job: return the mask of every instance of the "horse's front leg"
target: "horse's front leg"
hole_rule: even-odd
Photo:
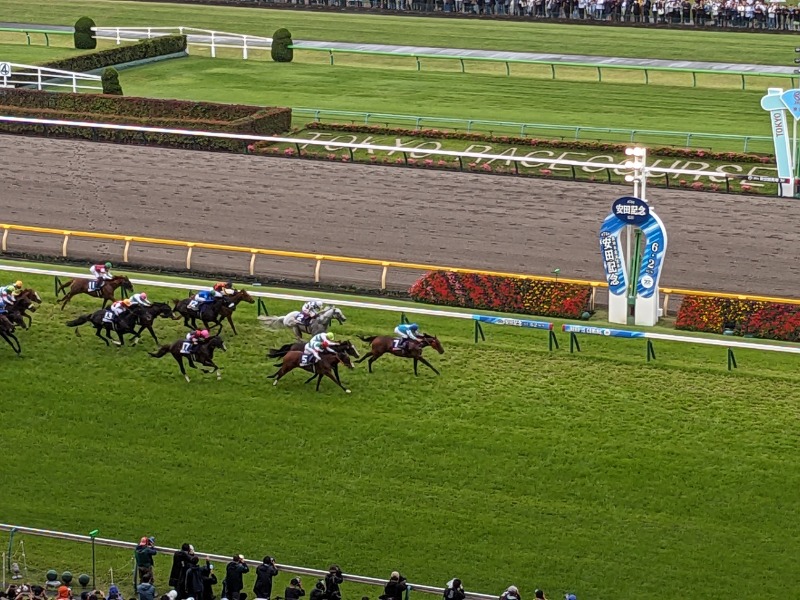
[[[183,363],[183,359],[181,355],[179,354],[173,354],[174,357],[179,366],[180,370],[184,377],[187,383],[189,383],[190,379],[187,374]]]
[[[228,322],[229,322],[231,328],[234,335],[238,335],[234,324],[232,318],[232,314],[226,317]]]
[[[101,325],[101,326],[95,328],[96,330],[96,336],[100,338],[107,346],[110,346],[110,344],[106,337],[102,335],[102,332],[104,328],[105,327]],[[77,328],[76,331],[77,333]]]
[[[432,370],[435,374],[440,375],[440,372],[430,363],[424,358],[421,356],[418,358],[419,362],[420,362]]]
[[[349,394],[352,391],[349,389],[344,387],[333,375],[330,369],[323,374],[326,376],[331,379],[334,383],[344,391]],[[319,387],[319,383],[318,382],[317,390],[318,392]],[[320,383],[321,381],[321,376],[320,378]]]

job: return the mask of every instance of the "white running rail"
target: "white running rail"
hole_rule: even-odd
[[[116,41],[117,46],[126,41],[135,41],[173,35],[187,35],[187,46],[209,47],[212,59],[216,57],[217,48],[232,48],[241,50],[243,59],[247,60],[251,49],[266,50],[271,48],[272,38],[181,26],[176,27],[96,27],[92,28],[97,39]]]
[[[52,87],[62,87],[69,88],[74,92],[81,90],[98,90],[102,91],[101,76],[48,68],[39,66],[5,62],[0,62],[0,87],[34,86],[39,90]]]

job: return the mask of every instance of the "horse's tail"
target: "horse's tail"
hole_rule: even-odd
[[[362,341],[366,343],[371,343],[379,336],[370,336],[366,337],[358,335],[355,337],[357,337]]]
[[[278,329],[284,326],[284,316],[273,316],[261,315],[257,317],[257,318],[261,324],[265,327],[272,329]]]
[[[155,352],[150,352],[149,354],[151,357],[158,358],[162,357],[167,354],[170,350],[170,346],[168,345],[163,345]]]
[[[268,358],[279,358],[284,356],[290,351],[293,344],[286,344],[281,347],[277,349],[270,349],[267,355]]]
[[[84,324],[90,321],[92,317],[92,314],[86,314],[66,323],[66,326],[72,327],[76,327]]]

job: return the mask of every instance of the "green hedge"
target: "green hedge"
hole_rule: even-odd
[[[134,61],[172,54],[185,51],[187,46],[186,36],[176,35],[146,40],[133,44],[125,44],[109,49],[62,59],[54,61],[41,65],[43,67],[78,72],[85,72]]]
[[[80,17],[74,25],[74,32],[73,36],[74,42],[74,47],[77,49],[95,49],[97,44],[96,38],[92,28],[95,27],[95,23],[90,17]]]
[[[271,56],[273,61],[278,62],[292,62],[293,58],[292,39],[290,32],[284,28],[280,28],[273,35],[271,49]]]
[[[117,70],[112,67],[107,67],[102,74],[102,82],[103,94],[114,95],[123,95],[123,91],[119,81],[119,75]]]
[[[169,128],[191,129],[260,135],[273,135],[286,132],[291,128],[291,109],[285,108],[231,105],[104,95],[60,93],[17,89],[0,90],[0,113],[13,116],[99,122]],[[0,123],[0,133],[41,135],[56,137],[187,148],[241,152],[245,152],[249,142],[201,137],[164,135],[58,126],[47,126],[19,123]]]

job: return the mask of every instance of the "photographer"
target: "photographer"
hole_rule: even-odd
[[[174,589],[178,592],[177,599],[182,600],[186,598],[185,591],[185,581],[186,571],[191,564],[194,551],[193,547],[187,543],[183,543],[180,551],[176,551],[173,555],[173,562],[168,583]]]
[[[155,541],[153,537],[142,537],[135,550],[136,573],[139,581],[143,580],[147,576],[154,582],[154,573],[153,571],[154,561],[153,557],[158,553],[154,545]]]
[[[380,600],[403,600],[404,594],[408,588],[405,577],[403,577],[399,572],[395,571],[391,573],[390,579],[386,584],[384,590],[384,594],[379,597]]]
[[[326,598],[328,600],[341,600],[340,584],[343,583],[343,579],[342,572],[339,566],[334,564],[329,567],[329,571],[325,578]]]
[[[445,590],[443,594],[443,600],[465,600],[465,593],[460,579],[454,578],[448,582]]]
[[[311,591],[310,596],[310,600],[325,600],[325,585],[324,580],[318,580],[315,585],[315,588]]]
[[[265,556],[261,565],[256,568],[256,579],[253,590],[255,598],[270,600],[273,583],[273,578],[278,574],[278,570],[275,564],[275,559],[270,556]]]
[[[228,600],[239,600],[241,592],[243,588],[243,575],[249,572],[249,568],[245,561],[244,556],[240,554],[234,555],[232,561],[228,563],[226,570],[225,587]]]
[[[203,591],[202,600],[216,600],[214,593],[213,586],[218,583],[217,577],[214,573],[214,567],[207,558],[206,561],[206,566],[202,569]]]
[[[297,600],[305,595],[306,593],[302,586],[301,578],[297,577],[290,580],[290,586],[286,588],[284,594],[285,600]]]

